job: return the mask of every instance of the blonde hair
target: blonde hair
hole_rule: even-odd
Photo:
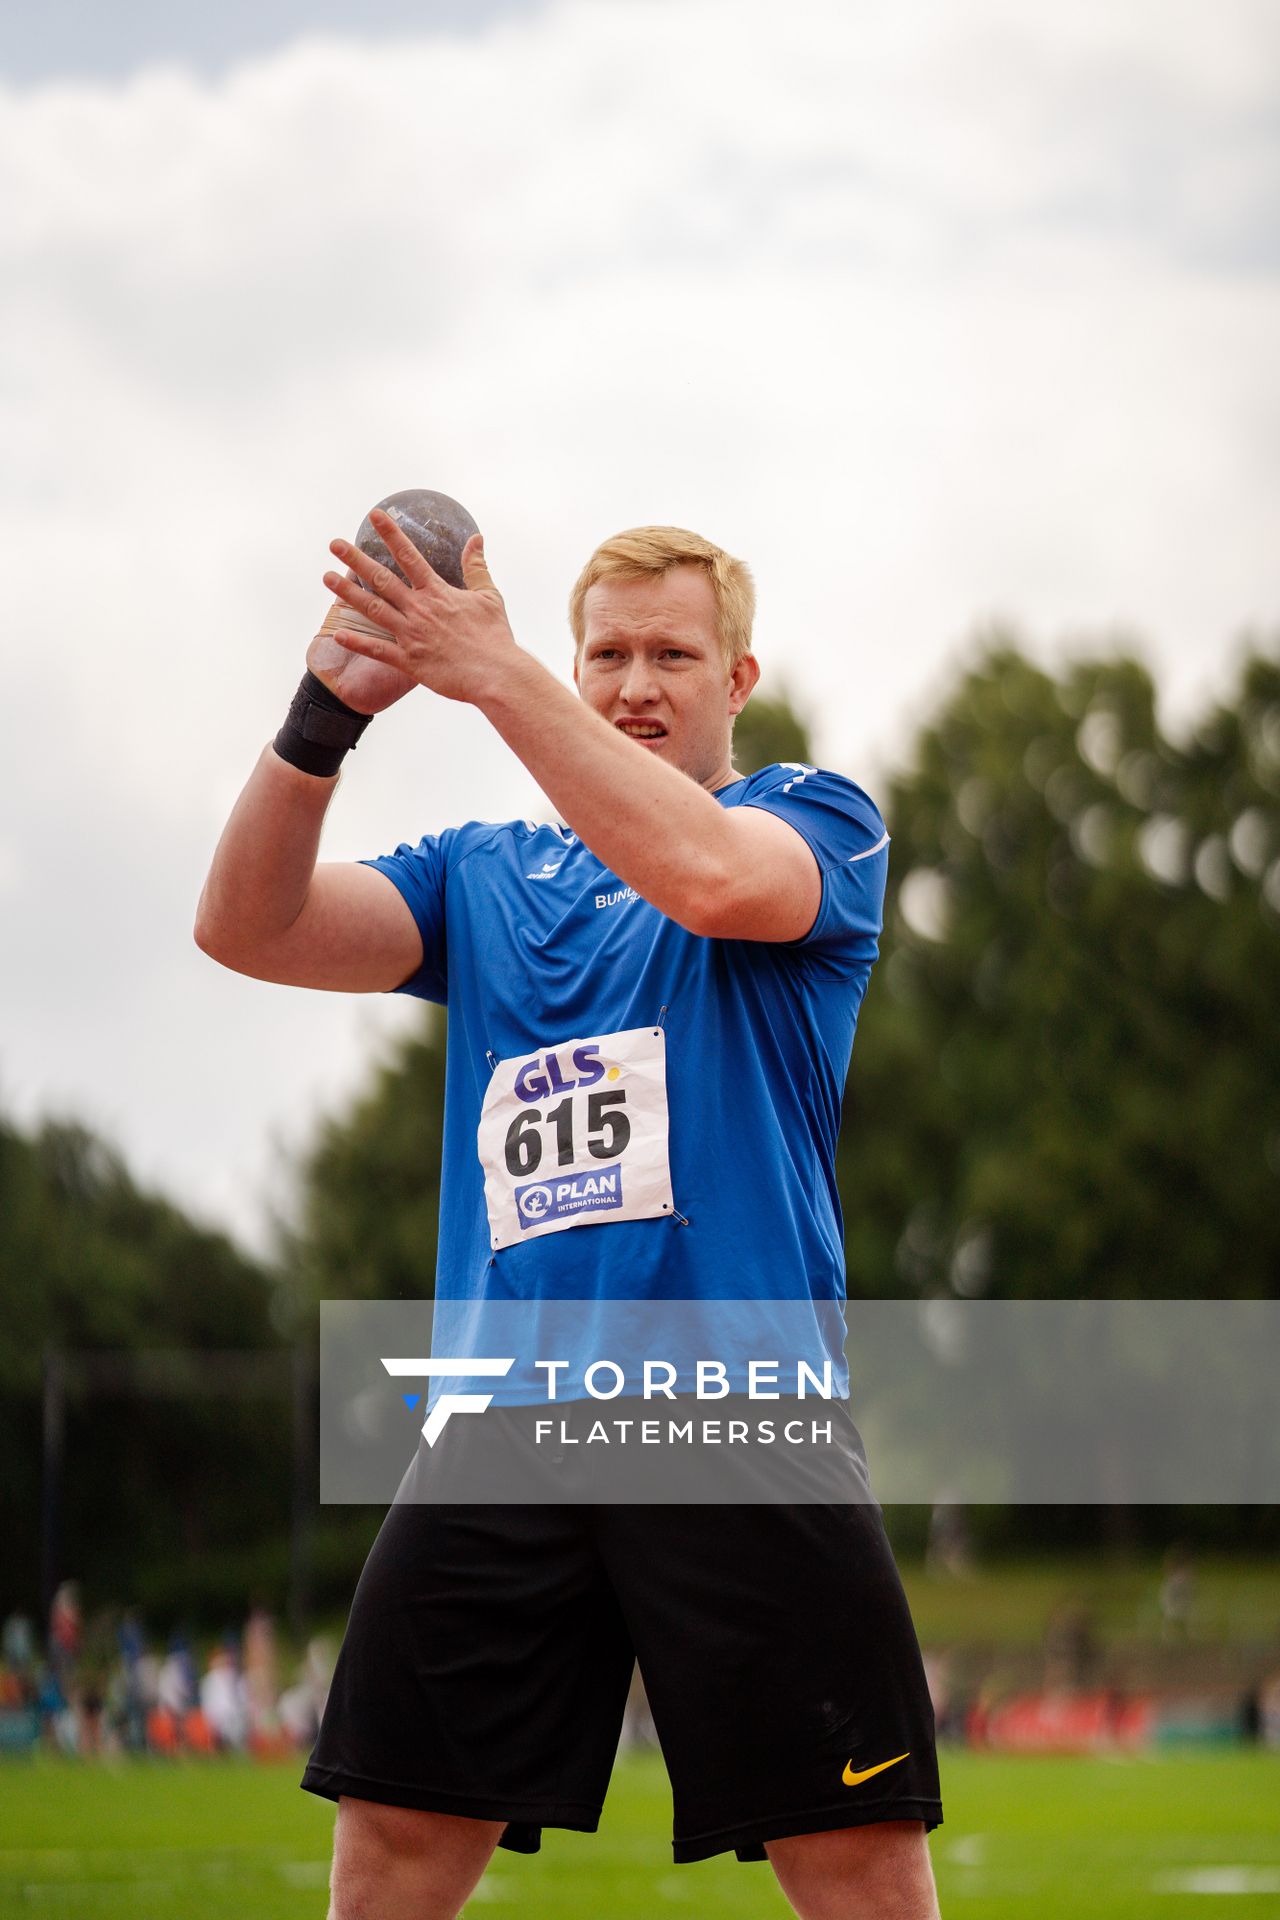
[[[691,531],[670,526],[647,526],[624,531],[602,542],[588,560],[571,592],[568,614],[579,658],[585,639],[585,598],[592,585],[608,579],[629,581],[662,576],[674,566],[691,563],[701,567],[709,579],[716,604],[720,640],[726,672],[731,672],[741,658],[750,652],[755,605],[755,588],[748,565]]]

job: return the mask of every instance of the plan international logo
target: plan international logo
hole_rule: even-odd
[[[668,1420],[655,1419],[597,1420],[585,1436],[585,1444],[752,1444],[832,1444],[832,1422],[756,1420],[732,1419]],[[670,1361],[645,1359],[642,1366],[638,1397],[645,1401],[693,1397],[698,1402],[723,1400],[735,1392],[728,1365],[720,1360],[698,1360],[692,1369],[692,1379],[680,1384],[678,1368]],[[419,1379],[503,1379],[511,1372],[516,1358],[474,1357],[383,1357],[382,1364],[391,1377]],[[492,1404],[493,1393],[442,1392],[421,1427],[424,1440],[433,1448],[453,1413],[482,1413]],[[750,1401],[779,1401],[785,1394],[779,1383],[782,1362],[754,1359],[737,1364],[747,1384],[736,1393]],[[628,1378],[619,1363],[604,1358],[587,1366],[580,1382],[588,1399],[611,1402],[628,1390]],[[818,1372],[807,1361],[796,1362],[794,1397],[802,1402],[810,1393],[827,1402],[835,1397],[832,1362],[827,1359]],[[570,1363],[564,1360],[534,1360],[546,1404],[557,1401]],[[535,1444],[577,1445],[579,1438],[569,1433],[565,1422],[539,1418],[533,1422]],[[406,1405],[417,1406],[417,1396],[405,1394]]]
[[[515,1187],[514,1193],[520,1225],[524,1229],[547,1222],[622,1207],[622,1167],[614,1166],[548,1183],[534,1183]]]

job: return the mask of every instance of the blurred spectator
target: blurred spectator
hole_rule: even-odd
[[[1167,1640],[1184,1639],[1190,1636],[1196,1606],[1196,1577],[1194,1563],[1190,1550],[1182,1543],[1169,1548],[1164,1561],[1164,1573],[1159,1592],[1159,1604],[1163,1637]]]
[[[200,1684],[200,1710],[219,1747],[239,1751],[246,1745],[249,1725],[248,1707],[245,1683],[232,1649],[224,1643],[211,1653],[208,1667]]]
[[[658,1737],[638,1664],[634,1668],[626,1702],[619,1746],[625,1749],[653,1750],[659,1746]]]
[[[962,1732],[953,1675],[953,1661],[951,1652],[944,1648],[932,1648],[922,1651],[927,1685],[934,1712],[937,1734],[940,1739],[948,1739]]]
[[[77,1747],[81,1753],[95,1753],[112,1744],[115,1734],[107,1713],[108,1696],[121,1659],[119,1625],[112,1614],[98,1611],[82,1629],[79,1657],[71,1677],[69,1699],[77,1717]]]
[[[14,1614],[7,1617],[0,1635],[0,1752],[27,1751],[39,1737],[40,1723],[36,1707],[38,1684],[35,1657],[35,1641],[31,1623],[25,1616]]]
[[[34,1630],[31,1620],[25,1615],[14,1613],[7,1617],[0,1635],[0,1652],[5,1666],[30,1697],[35,1693],[36,1652]]]
[[[167,1655],[160,1667],[157,1682],[157,1705],[180,1721],[195,1703],[197,1687],[194,1665],[188,1644],[183,1634],[175,1633],[170,1640]]]
[[[209,1724],[197,1704],[198,1685],[194,1662],[186,1636],[176,1631],[171,1637],[167,1653],[158,1670],[155,1704],[148,1716],[148,1745],[158,1753],[173,1754],[187,1746],[197,1751],[212,1751],[214,1740]]]
[[[1254,1685],[1246,1688],[1240,1702],[1239,1715],[1239,1730],[1242,1743],[1248,1746],[1261,1744],[1263,1729],[1262,1693],[1261,1685]]]
[[[967,1513],[963,1506],[953,1502],[944,1495],[931,1509],[926,1556],[926,1565],[930,1573],[955,1578],[967,1577],[972,1568],[972,1548]]]
[[[62,1752],[73,1753],[79,1751],[79,1732],[77,1716],[55,1666],[50,1663],[40,1669],[36,1705],[42,1735],[47,1742]]]
[[[1050,1692],[1079,1692],[1095,1684],[1099,1656],[1099,1648],[1092,1611],[1085,1602],[1073,1600],[1060,1605],[1050,1616],[1044,1639],[1044,1688]]]
[[[1259,1738],[1264,1745],[1270,1748],[1280,1748],[1280,1667],[1262,1681],[1258,1690]]]
[[[277,1740],[279,1730],[278,1699],[279,1691],[278,1658],[274,1624],[269,1612],[256,1605],[250,1613],[243,1635],[244,1692],[249,1742],[257,1747],[268,1747]]]
[[[210,1656],[201,1681],[185,1634],[175,1631],[162,1660],[148,1644],[143,1623],[133,1609],[118,1618],[103,1612],[84,1625],[75,1584],[62,1586],[51,1611],[48,1657],[42,1659],[31,1621],[14,1613],[0,1627],[0,1752],[27,1752],[41,1741],[66,1755],[149,1752],[162,1755],[249,1751],[266,1760],[313,1744],[330,1685],[335,1653],[327,1638],[314,1637],[298,1667],[294,1686],[279,1692],[279,1641],[270,1613],[255,1605],[244,1628],[243,1673],[235,1636],[230,1633]]]
[[[281,1695],[279,1709],[281,1724],[296,1746],[308,1748],[315,1742],[327,1697],[333,1669],[333,1651],[328,1641],[317,1636],[309,1644],[295,1684]]]
[[[126,1752],[145,1749],[147,1721],[158,1700],[159,1664],[147,1647],[142,1625],[136,1613],[129,1611],[123,1616],[118,1633],[119,1662],[108,1689],[108,1718]]]
[[[127,1672],[133,1669],[145,1651],[145,1636],[139,1616],[132,1610],[127,1610],[121,1618],[117,1638],[120,1656]]]
[[[65,1580],[57,1589],[51,1606],[48,1637],[48,1656],[64,1696],[69,1692],[69,1684],[80,1650],[82,1634],[82,1621],[77,1582]]]
[[[0,1751],[27,1750],[39,1736],[40,1722],[37,1710],[38,1684],[35,1639],[32,1623],[26,1616],[14,1613],[7,1617],[0,1633]]]

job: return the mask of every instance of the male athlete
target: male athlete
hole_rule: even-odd
[[[589,560],[570,598],[578,698],[516,643],[476,535],[465,546],[461,590],[436,575],[394,520],[373,519],[403,579],[340,539],[330,549],[348,573],[327,572],[343,663],[318,636],[288,721],[262,755],[223,832],[199,907],[196,941],[223,965],[276,983],[359,992],[400,990],[449,1005],[449,1040],[437,1299],[580,1300],[585,1339],[601,1301],[841,1299],[845,1276],[833,1157],[843,1078],[880,927],[888,840],[872,802],[847,779],[810,768],[772,767],[744,779],[732,768],[732,726],[759,678],[750,646],[755,593],[743,564],[682,529],[644,527],[606,541]],[[323,1726],[302,1784],[338,1801],[329,1920],[454,1920],[498,1845],[535,1852],[544,1825],[594,1831],[611,1769],[633,1660],[638,1657],[674,1793],[676,1860],[768,1858],[801,1920],[929,1920],[937,1911],[925,1834],[941,1819],[932,1716],[915,1636],[876,1507],[853,1505],[392,1507],[361,1577]],[[366,864],[317,864],[318,842],[343,752],[374,714],[417,685],[478,707],[527,768],[566,826],[468,824]],[[622,1170],[618,1212],[519,1221],[514,1167],[483,1122],[501,1068],[583,1036],[644,1088],[622,1134],[607,1100],[562,1109],[569,1126],[594,1126]],[[663,1176],[631,1175],[628,1154],[645,1131]],[[666,1040],[656,1057],[632,1058],[658,1022]]]

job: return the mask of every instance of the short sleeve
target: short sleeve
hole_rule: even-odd
[[[422,940],[423,962],[417,971],[393,991],[445,1004],[447,1000],[447,951],[445,917],[445,884],[448,836],[426,836],[413,848],[404,842],[391,854],[362,861],[386,875],[399,890],[413,916]]]
[[[868,971],[877,957],[887,873],[889,837],[879,810],[861,787],[841,774],[798,764],[772,767],[755,781],[742,804],[760,807],[787,821],[808,842],[822,874],[822,900],[813,928],[797,946],[850,971]]]

